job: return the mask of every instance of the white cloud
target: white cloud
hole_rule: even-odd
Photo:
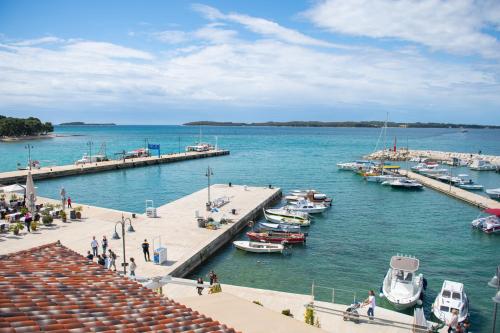
[[[178,30],[168,30],[164,31],[152,33],[152,36],[158,40],[162,42],[173,44],[176,44],[185,42],[189,40],[188,33]]]
[[[212,23],[201,28],[191,32],[176,30],[170,30],[151,33],[151,36],[161,42],[171,44],[177,44],[189,42],[195,42],[199,40],[206,41],[213,43],[224,43],[236,37],[238,33],[237,31],[225,28],[219,28],[222,24]]]
[[[43,37],[35,39],[25,40],[13,43],[14,46],[34,46],[44,44],[50,44],[63,43],[64,41],[65,40],[56,37],[50,36],[46,36],[48,37]]]
[[[333,32],[357,36],[365,36],[375,38],[393,38],[423,44],[434,50],[441,50],[458,54],[478,54],[490,58],[498,58],[500,54],[500,41],[492,35],[485,33],[482,29],[492,26],[498,29],[500,25],[500,2],[492,1],[455,0],[451,1],[433,0],[325,0],[317,3],[308,11],[303,14],[319,27],[325,28]]]

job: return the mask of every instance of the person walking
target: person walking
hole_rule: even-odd
[[[134,276],[135,278],[135,271],[137,267],[137,266],[135,262],[134,258],[131,257],[130,260],[131,264],[130,262],[130,276]]]
[[[32,218],[30,213],[28,212],[27,212],[24,217],[24,221],[27,229],[30,234],[31,231],[31,226]]]
[[[117,271],[116,266],[116,261],[117,257],[115,253],[110,248],[109,250],[109,255],[110,261],[108,269],[112,269],[110,268],[113,267],[115,272]]]
[[[103,235],[102,244],[103,254],[106,254],[107,246],[108,248],[108,241],[105,235]]]
[[[92,260],[93,261],[94,256],[89,250],[87,255],[88,256],[86,256],[88,260]]]
[[[71,197],[68,196],[67,201],[67,206],[68,208],[72,208],[72,204]]]
[[[210,285],[214,285],[212,284],[217,283],[217,276],[213,270],[211,270],[209,274],[210,284]]]
[[[448,333],[455,332],[458,324],[458,311],[457,309],[453,309],[452,311],[452,315],[449,322],[447,323],[448,325]]]
[[[373,319],[374,315],[374,312],[376,304],[375,295],[373,290],[370,290],[368,294],[368,298],[363,302],[363,305],[368,305],[368,308],[367,315],[371,318],[369,319]]]
[[[99,246],[98,242],[95,237],[94,235],[93,237],[93,241],[92,239],[91,244],[92,252],[94,256],[98,256],[98,246]]]
[[[200,276],[197,280],[197,287],[196,287],[198,295],[202,295],[202,290],[203,292],[204,287],[202,286],[204,282],[203,281],[203,280]]]
[[[144,243],[143,241],[142,246],[145,262],[150,261],[149,244],[147,240],[148,239],[144,239]]]

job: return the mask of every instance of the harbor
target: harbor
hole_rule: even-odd
[[[221,150],[220,149],[207,151],[190,151],[182,153],[176,153],[154,156],[141,157],[107,161],[94,162],[82,164],[76,164],[35,168],[30,169],[34,180],[39,180],[64,177],[87,174],[124,169],[171,163],[206,158],[229,155],[229,150]],[[0,173],[0,184],[7,185],[26,182],[26,177],[29,170],[19,170],[15,171],[9,171]]]

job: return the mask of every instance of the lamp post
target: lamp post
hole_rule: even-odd
[[[494,297],[492,297],[493,302],[495,303],[493,317],[493,322],[492,333],[495,333],[496,325],[496,321],[498,305],[500,302],[500,265],[497,266],[496,274],[487,284],[491,287],[496,288],[496,293]]]
[[[117,221],[115,224],[115,230],[112,239],[116,239],[114,240],[120,239],[120,237],[116,229],[117,224],[121,224],[122,233],[122,237],[123,263],[122,262],[124,276],[125,274],[126,276],[126,268],[128,265],[127,261],[126,263],[125,244],[125,226],[128,221],[129,225],[128,232],[135,232],[134,227],[133,229],[132,223],[130,218],[124,218],[123,213],[122,216],[121,221]]]
[[[93,143],[92,141],[88,141],[86,144],[89,148],[89,161],[91,164],[92,160],[92,149]]]
[[[25,149],[29,150],[28,151],[28,160],[29,168],[30,172],[32,170],[31,153],[31,149],[35,148],[31,145],[29,144],[25,146]]]
[[[211,180],[211,176],[213,176],[213,169],[208,166],[207,168],[206,175],[207,179],[208,177],[208,200],[206,206],[207,206],[207,210],[210,210],[211,204],[210,192]]]

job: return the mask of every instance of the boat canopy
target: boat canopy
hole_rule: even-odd
[[[396,165],[384,165],[383,168],[386,169],[390,169],[388,170],[395,169],[400,169],[400,166]]]
[[[486,213],[495,215],[500,217],[500,208],[489,208],[485,210]]]
[[[391,259],[390,265],[392,269],[400,270],[408,272],[414,272],[418,270],[419,266],[419,260],[415,258],[400,256],[393,256]]]

